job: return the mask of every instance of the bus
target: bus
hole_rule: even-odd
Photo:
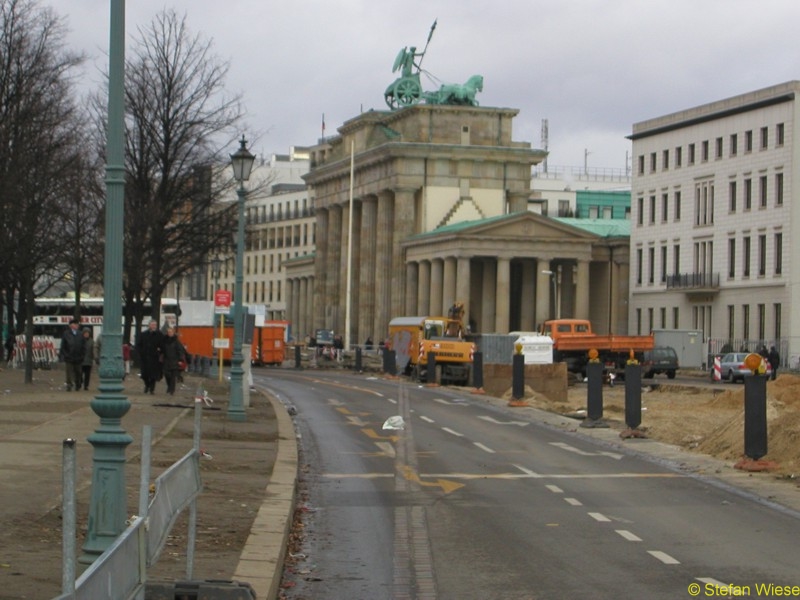
[[[46,336],[60,339],[70,322],[74,318],[75,304],[74,297],[62,297],[52,298],[42,297],[35,299],[35,306],[33,318],[33,330],[34,336]],[[103,305],[104,299],[100,297],[82,297],[80,301],[81,327],[89,327],[92,331],[93,337],[98,338],[102,330],[103,320]],[[161,298],[161,322],[167,321],[171,326],[175,324],[179,309],[178,299],[173,298]],[[145,315],[149,313],[149,302],[145,302]]]

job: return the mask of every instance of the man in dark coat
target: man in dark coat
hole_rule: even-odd
[[[776,346],[771,346],[768,356],[768,360],[772,369],[771,380],[775,380],[777,376],[777,371],[780,364],[780,357],[778,352],[775,347]]]
[[[186,357],[186,352],[184,347],[175,334],[174,328],[168,326],[166,335],[162,341],[162,362],[167,388],[167,393],[174,396],[176,381],[178,376],[182,371],[182,367],[180,363],[185,363]]]
[[[64,361],[66,366],[66,390],[69,391],[80,389],[81,384],[82,372],[81,368],[85,353],[84,343],[84,339],[79,329],[79,321],[76,319],[72,319],[67,330],[62,336],[59,354],[60,360]]]
[[[155,383],[161,379],[162,375],[161,352],[164,335],[158,328],[157,321],[151,320],[148,325],[148,329],[140,334],[136,343],[136,348],[139,354],[141,365],[141,376],[145,386],[144,393],[154,394]]]

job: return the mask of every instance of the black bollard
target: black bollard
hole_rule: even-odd
[[[478,352],[480,351],[474,353],[472,369],[473,381],[473,387],[477,389],[482,389],[484,384],[483,381],[483,363],[482,352]]]
[[[295,368],[297,369],[301,369],[301,350],[300,346],[295,346]]]
[[[361,347],[356,347],[355,354],[355,368],[356,372],[362,372],[363,368],[362,367],[362,351]]]
[[[744,429],[744,452],[747,457],[753,460],[758,460],[767,454],[767,414],[766,399],[767,375],[745,375],[744,380],[744,398],[745,406]]]
[[[426,382],[429,384],[434,384],[438,383],[436,380],[436,354],[433,352],[429,352],[427,355],[427,365]]]
[[[512,400],[522,400],[524,397],[525,375],[525,356],[522,354],[514,354],[512,357]]]
[[[598,362],[587,362],[586,367],[587,389],[587,417],[579,426],[589,428],[607,428],[608,424],[603,419],[603,375],[604,367],[602,363]]]
[[[628,364],[625,368],[625,421],[627,426],[632,430],[637,429],[641,423],[641,384],[642,380],[641,369],[641,365],[637,364]]]

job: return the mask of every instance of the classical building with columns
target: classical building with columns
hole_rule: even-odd
[[[287,262],[288,317],[311,328],[330,328],[356,343],[385,338],[391,317],[444,314],[455,301],[464,302],[471,331],[484,333],[534,329],[541,321],[558,316],[591,318],[598,330],[615,332],[625,327],[628,274],[628,224],[601,220],[555,219],[529,212],[531,168],[543,160],[547,153],[512,139],[512,122],[517,109],[419,104],[393,111],[369,111],[342,124],[338,135],[311,149],[310,171],[304,178],[310,188],[316,212],[316,253]]]

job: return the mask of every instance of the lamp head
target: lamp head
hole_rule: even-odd
[[[234,174],[234,179],[239,183],[249,180],[250,174],[255,160],[255,156],[247,150],[246,146],[247,142],[243,134],[240,143],[240,148],[234,154],[230,155]]]

